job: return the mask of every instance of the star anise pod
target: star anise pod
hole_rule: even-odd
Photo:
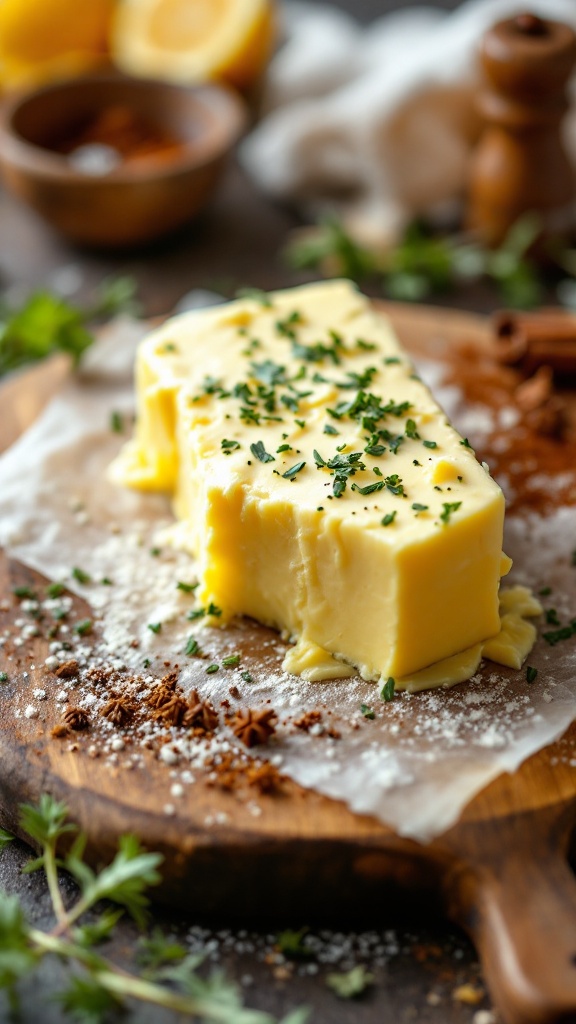
[[[245,746],[250,747],[266,743],[275,732],[275,727],[277,720],[276,712],[272,709],[254,710],[250,709],[246,710],[239,710],[232,719],[231,723],[234,734]]]
[[[63,716],[63,719],[66,725],[71,729],[75,731],[80,731],[89,727],[90,722],[88,713],[84,709],[77,707],[71,707],[66,710]]]
[[[113,693],[110,699],[101,710],[100,714],[117,726],[123,726],[131,719],[136,709],[134,702],[128,697]]]
[[[174,694],[178,679],[178,674],[175,672],[170,672],[164,676],[156,685],[146,701],[149,707],[154,708],[158,708],[170,702]]]
[[[218,715],[212,704],[208,701],[203,701],[200,697],[197,690],[192,690],[189,695],[189,701],[188,706],[183,718],[183,725],[190,726],[208,732],[213,732],[218,724]]]
[[[186,700],[182,697],[176,694],[172,694],[169,700],[157,707],[153,715],[155,719],[162,720],[168,724],[173,725],[180,725],[188,708]]]

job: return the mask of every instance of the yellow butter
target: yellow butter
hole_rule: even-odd
[[[500,631],[498,604],[504,507],[503,493],[457,434],[418,377],[387,322],[348,281],[312,285],[271,295],[266,305],[255,298],[174,318],[148,337],[140,347],[137,364],[137,433],[113,468],[114,478],[135,487],[163,489],[173,494],[181,541],[198,558],[201,603],[215,602],[222,610],[221,624],[238,614],[248,615],[356,667],[365,679],[402,678],[482,643]],[[310,663],[300,665],[295,653],[292,663],[300,671],[315,670]]]

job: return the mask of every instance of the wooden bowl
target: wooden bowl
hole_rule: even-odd
[[[128,78],[115,73],[96,74],[43,87],[8,101],[0,116],[0,163],[6,185],[58,230],[76,242],[103,247],[126,247],[156,239],[187,223],[202,207],[213,190],[228,154],[244,129],[247,119],[245,106],[235,93],[220,86],[208,85],[186,88],[155,81]],[[170,134],[179,144],[163,158],[120,163],[114,168],[97,176],[78,169],[59,149],[63,139],[74,137],[82,126],[112,107],[123,107],[151,126]]]

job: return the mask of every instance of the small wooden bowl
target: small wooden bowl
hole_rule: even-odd
[[[246,108],[236,94],[220,86],[209,85],[187,88],[110,73],[96,74],[44,87],[8,101],[0,116],[0,161],[6,185],[58,230],[76,242],[102,247],[127,247],[156,239],[187,223],[205,203],[214,188],[228,154],[240,136],[247,122]],[[148,123],[174,136],[179,144],[170,158],[122,163],[104,175],[95,176],[77,169],[58,149],[63,139],[75,136],[81,126],[110,107],[123,106]]]

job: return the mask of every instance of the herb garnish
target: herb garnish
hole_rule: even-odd
[[[457,511],[461,506],[463,502],[459,501],[458,502],[448,503],[443,503],[443,510],[440,516],[440,520],[446,525],[448,524],[451,515]]]
[[[199,645],[198,641],[195,637],[191,636],[188,640],[184,649],[184,654],[188,656],[192,656],[198,653],[199,649]]]
[[[205,670],[207,674],[213,674],[219,671],[219,665],[215,663],[213,663],[206,667],[206,670]]]
[[[260,462],[265,463],[275,461],[275,457],[266,451],[263,442],[260,440],[250,445],[250,449],[252,453]]]
[[[86,836],[67,820],[67,807],[44,794],[38,806],[20,805],[19,827],[41,853],[24,867],[24,871],[44,870],[56,925],[43,930],[28,920],[17,896],[0,893],[0,926],[2,933],[0,985],[6,992],[14,1015],[18,1015],[18,988],[21,983],[38,984],[34,974],[40,962],[53,957],[72,968],[66,978],[66,987],[57,997],[66,1015],[86,1024],[100,1024],[112,1014],[129,1009],[128,1003],[135,1000],[149,1007],[151,1020],[166,1009],[187,1020],[198,1019],[223,1024],[276,1024],[270,1015],[244,1008],[237,988],[220,972],[204,977],[197,972],[203,956],[188,954],[185,947],[164,936],[158,927],[138,943],[136,963],[144,972],[120,968],[93,947],[112,937],[119,918],[126,911],[141,928],[147,923],[148,890],[162,881],[158,871],[163,855],[142,849],[136,836],[122,835],[112,861],[97,872],[84,860]],[[78,898],[66,906],[61,894],[58,875],[62,867],[73,876],[80,890]],[[282,1024],[305,1024],[307,1013],[298,1009],[284,1018]],[[14,837],[0,829],[0,850],[8,845]],[[103,899],[116,905],[115,909],[96,910]],[[44,966],[44,977],[49,974],[49,960]],[[64,839],[68,853],[61,849]]]
[[[74,629],[80,636],[86,635],[92,632],[93,624],[91,619],[85,619],[75,624]]]
[[[221,444],[221,448],[224,454],[231,454],[232,451],[241,448],[239,441],[228,439],[222,439]]]
[[[188,594],[194,592],[199,585],[198,581],[194,583],[189,583],[182,581],[177,581],[176,589],[183,592]]]
[[[420,513],[428,510],[429,506],[419,503],[413,503],[411,506],[412,510],[414,510],[417,515]]]
[[[236,667],[240,664],[240,654],[235,654],[233,655],[229,655],[222,659],[222,666],[227,668]]]
[[[146,626],[152,633],[157,634],[161,633],[162,625],[161,621],[156,623],[150,623]]]
[[[381,521],[381,525],[385,527],[391,525],[394,521],[397,514],[397,510],[393,510],[395,511],[386,514]]]
[[[526,671],[526,679],[529,684],[533,683],[536,679],[538,674],[538,670],[531,666],[527,666]]]
[[[363,703],[360,707],[360,711],[364,718],[372,720],[375,719],[375,714],[373,710],[367,705]]]
[[[72,578],[76,580],[79,584],[85,585],[91,583],[91,576],[80,568],[78,567],[73,567],[71,573]]]
[[[287,479],[293,480],[300,471],[305,467],[306,463],[305,460],[297,463],[282,474],[283,477]]]
[[[389,677],[386,682],[382,687],[380,695],[382,699],[386,702],[393,700],[395,693],[395,680],[393,677]]]

